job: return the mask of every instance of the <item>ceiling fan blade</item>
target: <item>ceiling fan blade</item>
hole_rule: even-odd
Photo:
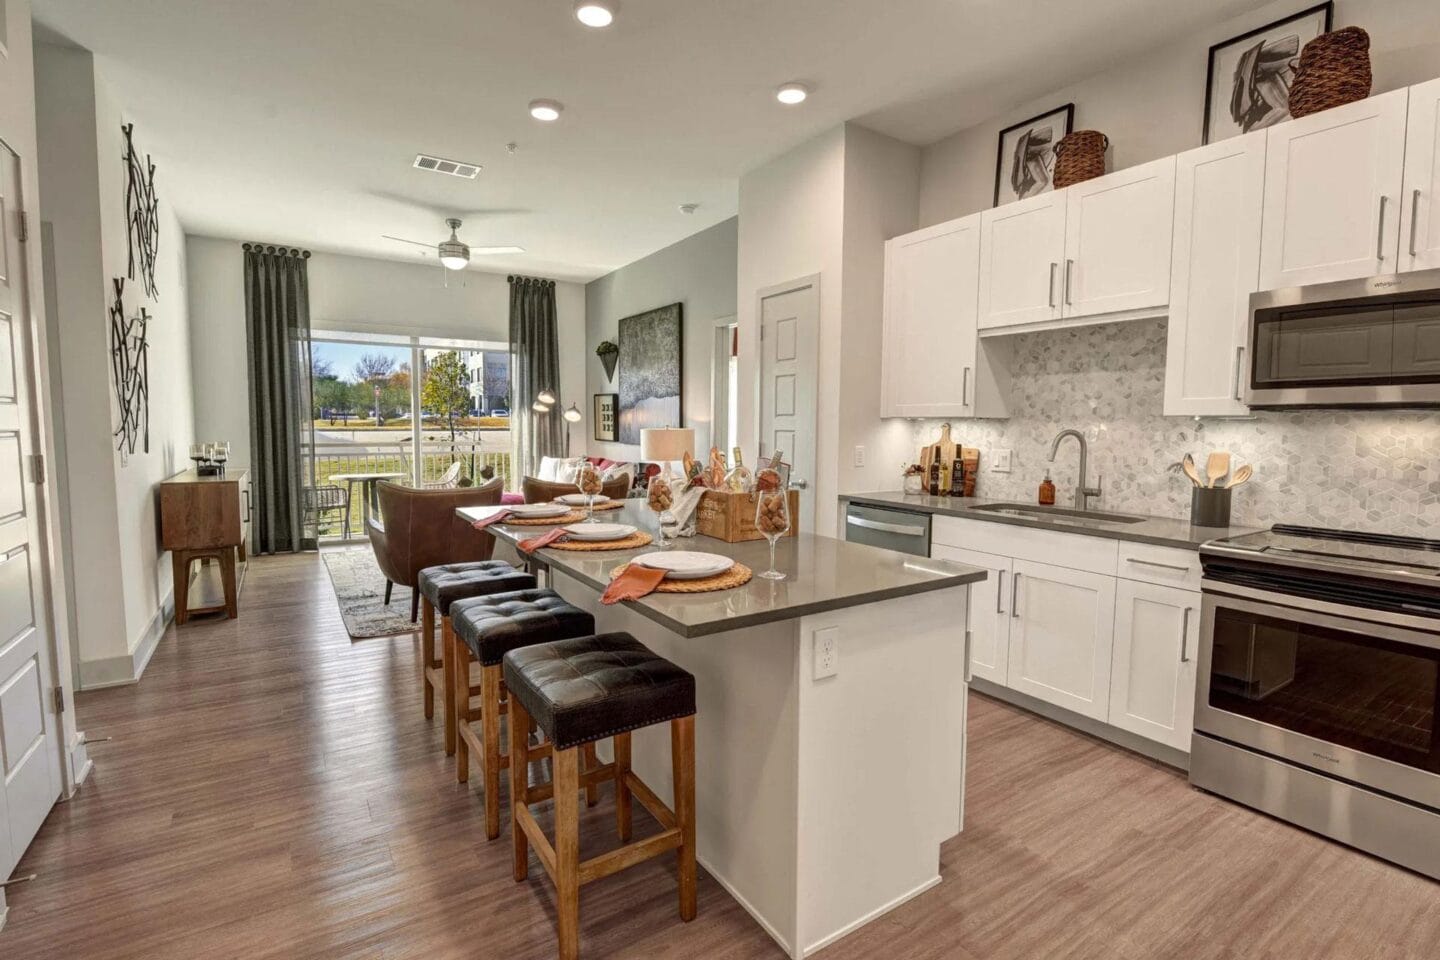
[[[382,235],[383,238],[405,243],[426,247],[432,249],[436,248],[437,244],[433,242],[421,242],[389,235]]]
[[[525,252],[524,248],[517,245],[490,245],[486,246],[471,246],[470,251],[472,255],[480,256],[489,255],[520,254]]]

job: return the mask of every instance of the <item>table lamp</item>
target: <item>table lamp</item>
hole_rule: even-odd
[[[648,462],[654,462],[662,465],[662,470],[668,473],[670,462],[683,460],[685,454],[693,452],[695,440],[695,432],[693,428],[670,428],[649,428],[641,430],[641,460]]]

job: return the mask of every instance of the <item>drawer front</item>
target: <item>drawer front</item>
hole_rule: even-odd
[[[1077,534],[1061,533],[989,521],[936,516],[933,523],[932,538],[935,543],[1012,558],[1044,563],[1089,572],[1115,576],[1117,560],[1117,541]]]
[[[1199,591],[1202,572],[1198,551],[1194,551],[1146,544],[1124,542],[1119,547],[1118,576],[1130,580]]]

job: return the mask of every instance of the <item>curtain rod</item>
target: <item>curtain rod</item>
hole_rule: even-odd
[[[249,252],[298,257],[307,259],[311,257],[311,251],[280,245],[246,242],[242,244],[244,251]]]

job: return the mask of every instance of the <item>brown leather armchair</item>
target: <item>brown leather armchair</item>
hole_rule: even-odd
[[[389,603],[393,584],[398,583],[412,588],[411,622],[418,620],[418,572],[427,567],[441,564],[491,559],[495,541],[491,534],[477,530],[454,513],[458,507],[499,505],[503,491],[503,478],[497,477],[483,485],[469,488],[417,489],[383,481],[377,485],[379,516],[369,518],[368,533],[377,562],[387,579],[385,602]]]
[[[552,501],[558,496],[579,493],[576,484],[544,481],[533,477],[525,476],[522,481],[522,491],[525,503],[539,503]],[[614,499],[625,499],[628,495],[631,485],[631,479],[629,473],[622,473],[615,477],[605,480],[602,487],[602,495]]]

